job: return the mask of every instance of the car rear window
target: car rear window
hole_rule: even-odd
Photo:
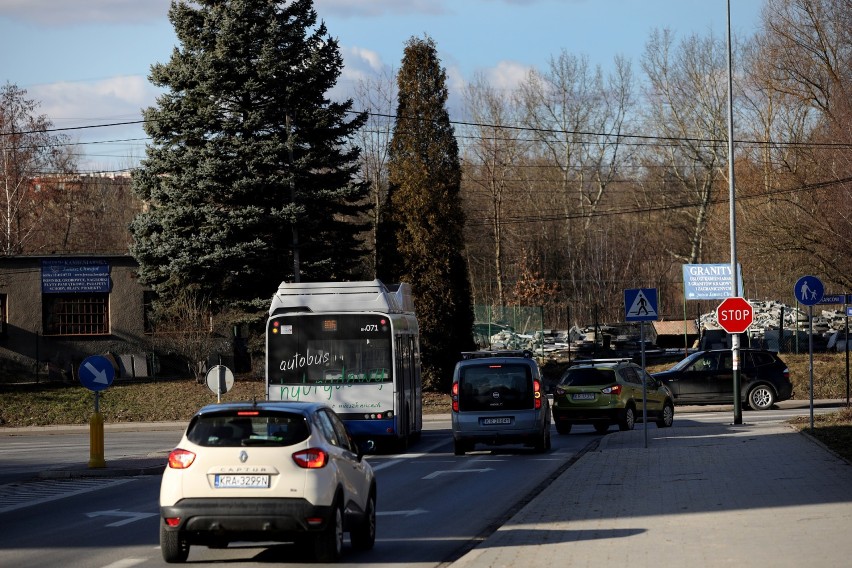
[[[226,447],[266,445],[271,446],[289,446],[304,441],[310,433],[305,417],[297,413],[267,413],[259,412],[253,415],[230,413],[200,415],[189,425],[187,436],[190,441],[201,446],[222,446]]]
[[[534,408],[534,396],[531,370],[527,364],[493,364],[469,365],[459,369],[459,407],[461,411],[514,410]]]
[[[595,386],[611,384],[617,381],[613,369],[589,368],[577,368],[568,370],[563,377],[559,384],[565,386]]]

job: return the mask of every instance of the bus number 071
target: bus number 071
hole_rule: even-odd
[[[365,332],[378,331],[379,329],[378,325],[376,324],[368,324],[361,328],[361,332]]]

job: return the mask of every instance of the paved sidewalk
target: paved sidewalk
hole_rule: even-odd
[[[451,565],[456,568],[567,566],[576,567],[630,566],[739,567],[852,566],[852,466],[810,438],[786,425],[773,424],[713,425],[682,425],[667,429],[648,428],[646,449],[643,425],[630,432],[614,432],[604,437],[598,449],[588,452],[488,539]]]

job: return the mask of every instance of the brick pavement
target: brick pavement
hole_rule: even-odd
[[[597,449],[586,453],[560,477],[485,541],[451,565],[455,568],[537,567],[542,566],[598,567],[615,565],[708,567],[725,566],[749,567],[822,566],[852,566],[852,466],[813,440],[786,425],[766,424],[677,426],[662,430],[649,425],[647,449],[641,423],[634,431],[608,434]]]

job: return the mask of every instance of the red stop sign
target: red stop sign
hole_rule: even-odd
[[[744,333],[753,322],[753,308],[743,297],[732,297],[726,299],[718,306],[716,314],[718,324],[728,333]]]

